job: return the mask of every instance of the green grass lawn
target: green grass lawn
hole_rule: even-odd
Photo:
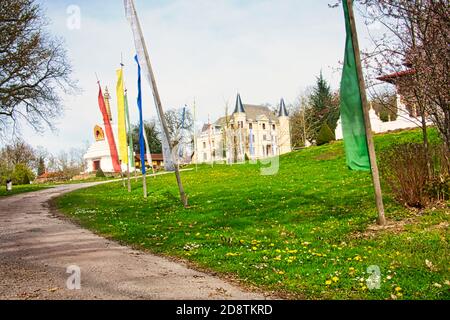
[[[6,186],[2,186],[0,189],[0,198],[3,197],[10,196],[18,194],[36,191],[38,191],[49,188],[51,186],[47,185],[14,185],[12,190],[11,192],[7,192],[6,190]]]
[[[385,204],[388,219],[399,225],[391,231],[366,232],[377,221],[370,173],[347,171],[342,142],[287,154],[281,158],[279,174],[271,176],[261,176],[260,165],[200,166],[198,171],[184,172],[182,176],[191,207],[186,210],[180,205],[175,178],[169,175],[149,179],[150,198],[145,202],[142,197],[142,185],[133,182],[133,192],[129,195],[119,182],[74,192],[56,200],[60,209],[82,225],[107,237],[159,254],[186,259],[199,267],[229,275],[245,284],[280,293],[283,297],[317,299],[449,299],[450,265],[448,235],[449,207],[432,210],[419,214],[405,210],[394,202],[386,191]],[[421,140],[419,131],[408,131],[376,137],[377,150],[381,150],[396,142]],[[380,267],[382,280],[380,290],[370,290],[366,287],[367,268],[373,265]],[[432,139],[437,139],[436,131],[431,131]]]

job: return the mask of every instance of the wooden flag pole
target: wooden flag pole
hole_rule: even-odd
[[[127,164],[127,188],[129,193],[131,193],[131,181],[130,168],[130,164],[128,152],[130,151],[129,149],[128,142],[127,144],[127,155],[128,159]],[[121,52],[121,64],[122,74],[123,72],[123,68],[124,66],[123,61],[123,57]],[[125,109],[127,119],[129,119],[129,115],[128,106],[126,110]],[[125,87],[126,86],[122,86],[125,88],[124,96],[126,96],[127,90]],[[129,137],[128,134],[130,133],[127,133],[127,138]],[[122,83],[124,82],[122,77]],[[128,128],[128,130],[131,130],[131,128]],[[125,127],[126,129],[127,125],[127,123]]]
[[[384,226],[386,222],[383,200],[380,180],[373,137],[369,113],[369,105],[367,97],[364,77],[362,69],[362,65],[355,18],[353,8],[353,0],[346,0],[349,12],[350,22],[354,52],[359,83],[359,87],[362,100],[364,120],[369,154],[371,166],[372,176],[375,192],[375,197],[378,214],[378,225]]]
[[[148,196],[147,187],[147,182],[146,175],[144,172],[143,177],[143,187],[144,197],[146,200]]]
[[[146,61],[149,71],[155,100],[158,111],[161,116],[161,122],[162,128],[166,136],[171,150],[173,150],[173,145],[165,116],[156,82],[156,81],[150,60],[148,52],[146,46],[144,46],[144,53]],[[184,207],[188,207],[188,200],[186,195],[184,189],[181,178],[180,171],[177,165],[175,165],[175,174],[179,190],[180,196],[181,201]],[[142,30],[139,31],[142,35]],[[140,24],[138,28],[140,29]]]
[[[196,172],[198,172],[198,156],[199,158],[197,147],[197,128],[196,123],[197,119],[196,108],[196,99],[194,98],[193,104],[194,122],[194,126],[193,124],[194,130],[194,150],[195,162]]]

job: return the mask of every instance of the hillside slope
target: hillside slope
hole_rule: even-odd
[[[150,198],[145,202],[142,198],[142,186],[137,182],[133,182],[133,192],[129,195],[120,183],[78,191],[60,198],[57,203],[61,210],[83,225],[103,235],[155,253],[187,259],[197,266],[230,275],[248,285],[253,285],[280,293],[285,297],[319,299],[449,299],[450,268],[448,234],[449,212],[448,207],[419,214],[407,211],[394,202],[384,186],[387,218],[391,221],[392,228],[384,231],[367,231],[375,223],[376,215],[370,173],[349,171],[346,167],[342,142],[295,152],[281,157],[278,175],[261,176],[260,165],[200,166],[197,171],[184,172],[182,176],[191,207],[185,211],[179,203],[175,178],[171,175],[149,179]],[[378,151],[402,141],[420,141],[420,133],[416,130],[375,137]],[[367,269],[376,265],[381,271],[381,289],[371,290],[367,287]],[[437,139],[436,132],[431,131],[432,139]]]

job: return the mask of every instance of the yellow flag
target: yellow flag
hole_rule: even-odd
[[[117,85],[118,113],[118,133],[119,153],[119,157],[123,165],[124,164],[128,164],[128,149],[127,140],[126,125],[125,106],[124,89],[123,72],[123,68],[116,71],[118,79]]]

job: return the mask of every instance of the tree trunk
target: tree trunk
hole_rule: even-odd
[[[426,119],[425,113],[422,107],[421,109],[421,127],[423,135],[423,143],[425,154],[427,166],[427,170],[428,176],[430,179],[432,176],[432,169],[430,155],[429,148],[428,133]]]

